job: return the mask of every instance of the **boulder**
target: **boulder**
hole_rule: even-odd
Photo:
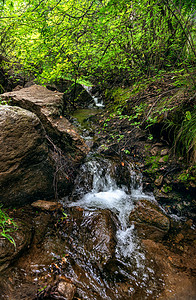
[[[170,221],[169,219],[155,203],[149,202],[151,201],[144,199],[140,199],[136,204],[134,209],[131,213],[129,217],[130,222],[135,224],[135,226],[140,237],[144,239],[151,239],[157,241],[162,239],[167,233],[170,228]]]
[[[85,221],[86,226],[85,227],[85,233],[86,235],[84,240],[85,242],[85,248],[88,253],[90,253],[90,259],[97,262],[97,264],[103,267],[105,265],[114,257],[115,253],[115,249],[116,243],[115,234],[116,228],[111,212],[108,210],[100,210],[89,214]]]
[[[87,108],[90,104],[91,106],[95,103],[92,97],[82,85],[69,80],[61,79],[58,80],[54,82],[56,83],[49,85],[47,85],[47,88],[53,90],[57,90],[65,94],[64,95],[63,97],[65,102],[65,107],[66,111],[72,110],[75,108]]]
[[[110,211],[108,210],[85,211],[79,207],[72,207],[70,213],[71,219],[66,229],[66,234],[68,235],[68,239],[72,241],[75,249],[80,251],[85,253],[85,259],[97,266],[97,267],[101,269],[115,256],[116,236],[115,238],[116,231],[116,227],[114,217]]]
[[[55,170],[49,156],[49,152],[46,138],[45,137],[45,131],[40,121],[36,115],[31,112],[18,107],[13,107],[6,105],[1,105],[0,108],[0,171],[0,199],[3,204],[7,206],[14,205],[19,205],[44,197],[54,195],[53,180]]]
[[[15,91],[2,94],[1,96],[2,100],[6,101],[10,101],[10,105],[16,105],[20,107],[28,110],[36,114],[41,121],[45,129],[47,134],[50,138],[50,143],[55,143],[62,151],[68,155],[76,162],[80,161],[89,151],[89,147],[85,143],[78,133],[76,129],[67,119],[62,116],[64,107],[63,93],[55,91],[51,91],[46,88],[42,86],[36,85],[32,85],[32,86]]]

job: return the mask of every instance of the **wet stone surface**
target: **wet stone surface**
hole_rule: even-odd
[[[19,221],[16,222],[17,227],[16,231],[14,231],[8,234],[14,239],[15,245],[8,240],[9,239],[3,238],[1,235],[0,242],[0,272],[7,268],[10,264],[14,262],[29,246],[31,241],[32,236],[32,232],[31,228],[28,223],[23,223],[25,222],[17,220]]]
[[[64,220],[61,212],[55,214],[42,211],[38,212],[33,208],[28,208],[17,213],[27,217],[33,228],[34,236],[30,248],[7,269],[0,273],[0,281],[1,299],[8,299],[17,300],[24,299],[28,300],[37,299],[88,299],[92,300],[111,299],[133,300],[148,299],[172,299],[176,294],[180,299],[193,300],[194,290],[194,269],[196,265],[194,261],[194,232],[191,228],[192,224],[188,224],[168,241],[169,248],[161,243],[157,243],[151,240],[143,240],[139,252],[145,256],[137,260],[130,256],[124,257],[118,255],[115,251],[116,239],[120,221],[117,220],[114,227],[115,216],[108,210],[98,210],[89,212],[79,207],[72,207],[66,211],[68,216]],[[183,251],[174,247],[179,244],[183,246]],[[181,285],[184,277],[187,286]],[[106,256],[108,261],[102,261]],[[187,230],[188,236],[184,236]],[[180,298],[181,294],[185,296]]]
[[[193,300],[196,294],[194,289],[196,264],[195,257],[195,229],[191,220],[184,223],[178,219],[174,220],[168,217],[155,202],[153,196],[145,194],[142,190],[140,174],[131,169],[131,182],[129,188],[122,186],[115,176],[116,165],[104,159],[100,164],[100,158],[89,160],[81,168],[81,172],[76,180],[76,187],[71,198],[66,197],[60,201],[63,209],[56,209],[55,211],[45,210],[30,206],[13,211],[12,216],[29,223],[32,229],[33,235],[29,249],[6,269],[0,274],[0,287],[2,299],[25,300],[53,299],[110,300],[171,299]],[[143,232],[148,234],[141,240],[138,236],[138,229],[141,224],[144,225]],[[152,232],[158,232],[158,239],[149,236],[149,227]],[[87,178],[91,178],[89,187]],[[164,234],[164,240],[160,232]],[[186,285],[183,285],[183,277]],[[135,225],[131,224],[134,219]]]
[[[164,237],[168,232],[170,228],[170,221],[169,219],[159,207],[157,204],[153,203],[148,200],[142,199],[137,202],[134,208],[129,217],[130,222],[134,223],[137,230],[139,236],[143,238],[151,239],[156,241],[158,240],[162,240]]]

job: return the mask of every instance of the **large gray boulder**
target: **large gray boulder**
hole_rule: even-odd
[[[63,97],[63,93],[55,91],[51,91],[44,87],[35,84],[35,85],[15,91],[2,94],[1,96],[2,100],[6,101],[10,101],[10,105],[16,105],[20,107],[28,110],[35,113],[41,121],[45,129],[47,134],[54,143],[67,155],[76,162],[80,161],[89,151],[88,147],[78,133],[76,129],[67,119],[63,117],[64,102]]]
[[[46,138],[45,137],[45,131],[38,117],[33,113],[18,107],[13,107],[6,105],[0,105],[0,185],[0,202],[7,206],[12,205],[19,205],[37,198],[50,196],[54,194],[53,183],[53,179],[55,170],[52,162],[49,157],[49,151]]]

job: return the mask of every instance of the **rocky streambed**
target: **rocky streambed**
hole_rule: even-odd
[[[142,190],[140,172],[129,165],[124,166],[126,174],[129,168],[130,176],[130,186],[126,187],[116,179],[120,162],[113,161],[92,155],[85,160],[75,181],[75,188],[71,196],[63,198],[58,203],[47,201],[37,201],[32,204],[13,210],[10,216],[14,218],[19,225],[19,229],[15,232],[16,248],[6,240],[1,240],[1,245],[4,250],[1,254],[1,277],[0,286],[2,299],[135,299],[195,299],[195,232],[193,224],[175,219],[167,215],[158,204],[152,194],[145,194]]]
[[[192,220],[181,218],[170,214],[160,206],[151,192],[143,191],[143,178],[139,167],[132,161],[126,161],[111,155],[96,153],[93,143],[85,129],[82,139],[73,125],[63,117],[62,95],[38,86],[4,95],[5,99],[10,99],[23,108],[7,106],[1,108],[1,122],[6,129],[1,136],[3,173],[1,179],[1,201],[6,204],[18,203],[21,207],[9,209],[9,215],[18,224],[18,228],[12,235],[15,241],[15,246],[6,239],[0,239],[0,283],[1,299],[17,300],[22,299],[112,299],[195,299],[196,293],[195,269],[196,265],[195,246],[195,228]],[[18,128],[21,130],[15,142],[14,138]],[[58,201],[54,200],[60,190],[61,194]],[[28,144],[26,138],[29,133]]]

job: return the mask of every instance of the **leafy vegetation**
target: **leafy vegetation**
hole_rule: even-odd
[[[8,216],[7,213],[2,210],[0,206],[0,238],[4,238],[8,239],[15,247],[15,242],[13,238],[10,234],[12,232],[16,230],[17,230],[17,225],[13,220],[13,219]]]
[[[195,160],[195,108],[191,101],[195,98],[196,36],[196,28],[195,13],[196,5],[194,1],[163,0],[165,1],[147,0],[142,1],[136,0],[131,1],[125,0],[88,0],[78,1],[48,0],[44,1],[36,0],[23,1],[0,0],[0,56],[7,59],[1,59],[0,67],[6,69],[10,66],[28,79],[35,78],[39,82],[43,84],[60,79],[67,79],[72,80],[74,85],[78,82],[96,84],[106,91],[107,106],[109,113],[108,119],[103,122],[104,131],[112,119],[128,120],[129,125],[147,129],[149,140],[153,140],[154,134],[151,129],[154,125],[164,123],[164,128],[171,132],[175,150],[180,149],[181,154],[187,153],[187,157]],[[188,91],[193,99],[189,102],[191,108],[184,105],[183,97],[179,97],[178,93],[186,93]],[[168,74],[173,75],[168,77],[167,90],[164,90],[164,83],[167,79]],[[117,141],[123,140],[122,135],[116,136]],[[177,112],[183,109],[183,114],[179,113],[180,117],[176,117]]]
[[[134,81],[141,76],[151,76],[157,74],[163,70],[169,70],[185,66],[189,69],[194,67],[196,54],[195,47],[195,23],[194,14],[195,4],[191,1],[166,0],[159,2],[153,0],[135,1],[121,0],[105,0],[101,1],[95,0],[71,1],[51,0],[43,1],[35,0],[23,1],[1,0],[0,20],[1,18],[0,29],[1,36],[0,43],[0,53],[8,58],[16,68],[28,76],[36,76],[42,83],[59,78],[63,78],[75,80],[89,80],[104,83],[126,84]]]

